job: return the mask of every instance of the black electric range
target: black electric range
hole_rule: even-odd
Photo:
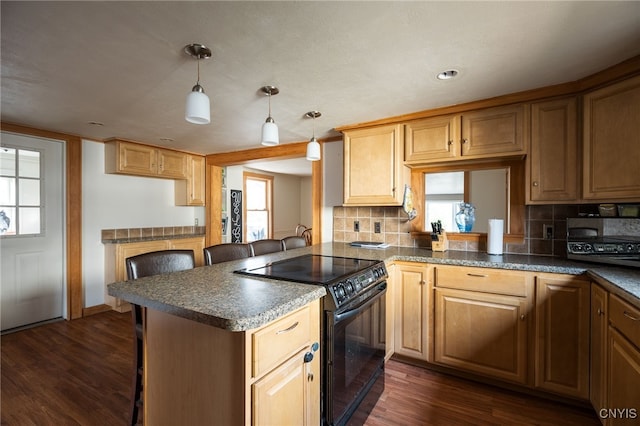
[[[333,307],[337,309],[361,297],[376,283],[385,279],[388,275],[383,261],[310,254],[265,264],[259,267],[237,270],[235,273],[253,276],[257,276],[301,283],[325,286],[333,302]],[[325,309],[330,308],[331,304],[325,303]]]

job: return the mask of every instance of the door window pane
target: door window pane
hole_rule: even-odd
[[[16,231],[15,208],[8,207],[0,208],[0,235],[15,235]]]
[[[9,177],[0,177],[0,205],[12,205],[12,206],[16,204],[16,197],[15,178]]]
[[[19,204],[21,206],[40,206],[40,180],[28,179],[19,179],[19,193],[20,197]]]
[[[19,150],[18,153],[19,165],[18,163],[19,176],[23,177],[40,178],[40,153],[36,151],[23,150]]]
[[[15,158],[15,149],[11,148],[3,147],[0,150],[0,175],[5,176],[15,176],[15,169],[16,165]]]

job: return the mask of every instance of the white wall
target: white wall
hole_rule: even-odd
[[[179,226],[193,226],[197,217],[199,224],[204,224],[204,207],[175,206],[173,180],[104,174],[104,143],[84,140],[82,148],[82,198],[82,246],[84,301],[84,308],[104,303],[105,280],[104,261],[104,246],[101,242],[101,229]]]

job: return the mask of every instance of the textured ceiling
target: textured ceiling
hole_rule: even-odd
[[[19,2],[1,1],[1,120],[98,139],[117,137],[204,154],[224,152],[259,147],[260,129],[267,115],[268,99],[258,90],[265,85],[276,85],[281,93],[272,98],[272,115],[279,127],[281,144],[308,140],[312,132],[312,122],[303,115],[315,109],[323,112],[314,125],[317,138],[338,136],[333,128],[570,81],[573,81],[640,54],[640,2],[286,2]],[[183,46],[196,42],[209,46],[214,58],[201,62],[201,84],[210,97],[212,120],[210,125],[193,125],[184,120],[185,99],[196,79],[196,61],[184,54]],[[459,77],[449,81],[437,81],[436,73],[451,68],[459,70]]]

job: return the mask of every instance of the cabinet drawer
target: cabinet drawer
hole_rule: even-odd
[[[515,271],[509,271],[483,268],[463,267],[435,267],[435,286],[475,291],[498,294],[526,297],[531,293],[531,287],[529,284],[531,280],[529,275],[523,272]]]
[[[252,377],[257,377],[271,369],[281,362],[297,352],[302,348],[310,345],[311,327],[312,322],[310,317],[312,310],[307,306],[260,329],[252,334]]]
[[[612,325],[617,329],[636,346],[640,348],[640,309],[635,307],[624,301],[615,295],[611,295],[609,302],[609,319]]]

